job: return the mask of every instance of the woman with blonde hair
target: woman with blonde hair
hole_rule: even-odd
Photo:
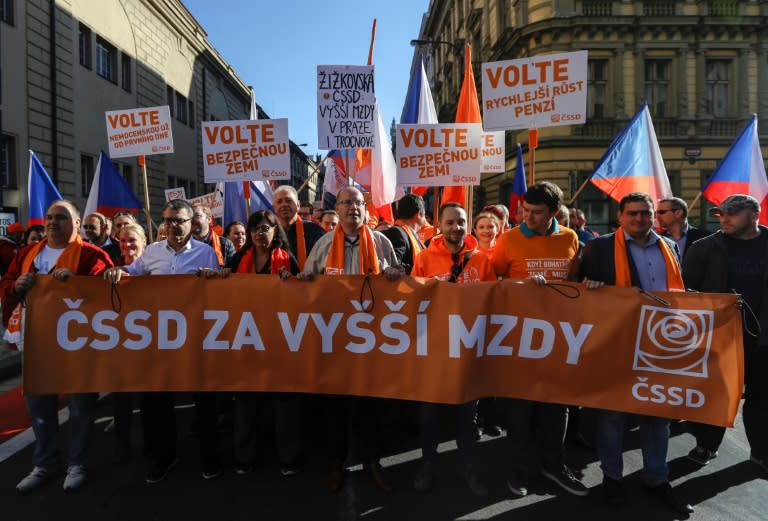
[[[472,232],[478,242],[479,249],[486,255],[490,257],[495,246],[496,240],[500,232],[501,224],[497,215],[490,211],[481,211],[474,219]]]

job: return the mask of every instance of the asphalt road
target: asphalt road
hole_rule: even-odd
[[[640,485],[641,454],[637,447],[637,432],[628,433],[624,467],[630,504],[618,510],[602,503],[602,476],[593,451],[569,442],[569,462],[573,469],[583,474],[583,481],[591,490],[587,498],[573,497],[542,478],[533,482],[531,496],[515,500],[505,487],[505,440],[484,437],[478,449],[478,469],[491,494],[485,498],[474,497],[463,481],[453,440],[441,444],[438,466],[439,474],[433,490],[428,493],[418,493],[411,488],[420,453],[414,436],[405,436],[393,441],[390,455],[382,461],[388,477],[398,488],[388,495],[376,489],[367,473],[355,466],[348,472],[345,486],[340,493],[330,493],[325,482],[325,464],[311,428],[307,430],[311,451],[303,473],[288,477],[281,476],[271,443],[265,438],[261,463],[253,473],[241,476],[232,471],[230,434],[223,430],[221,451],[226,471],[217,479],[208,481],[201,478],[197,454],[198,441],[192,431],[193,411],[189,407],[178,409],[180,463],[163,482],[150,486],[143,482],[144,466],[137,448],[131,463],[116,465],[112,463],[114,434],[104,432],[111,409],[106,400],[100,403],[87,484],[82,489],[65,494],[61,487],[63,476],[24,497],[17,494],[14,486],[31,468],[31,446],[25,448],[0,464],[0,521],[30,521],[56,519],[85,521],[248,520],[500,520],[670,520],[679,518],[645,494]],[[768,476],[748,461],[749,453],[740,416],[736,427],[728,432],[717,459],[702,469],[684,459],[693,442],[683,423],[674,423],[669,455],[673,485],[697,510],[690,519],[705,521],[747,521],[768,520]],[[138,415],[133,438],[139,446]],[[190,399],[182,395],[180,403]]]

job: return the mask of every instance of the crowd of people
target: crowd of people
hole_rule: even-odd
[[[768,304],[762,301],[768,287],[768,228],[759,225],[760,203],[750,195],[733,195],[711,210],[721,227],[712,235],[689,224],[687,203],[677,197],[654,201],[645,193],[629,193],[619,203],[616,231],[602,236],[588,229],[583,210],[563,206],[563,194],[556,184],[544,181],[529,187],[510,224],[508,209],[502,205],[488,205],[469,222],[466,209],[456,203],[443,204],[433,224],[428,222],[423,198],[407,193],[397,204],[397,220],[392,224],[371,222],[363,194],[352,186],[340,190],[333,210],[320,210],[299,202],[298,192],[288,185],[274,191],[274,212],[260,209],[243,222],[227,223],[221,236],[210,208],[175,199],[163,207],[157,242],[148,245],[145,230],[125,211],[110,217],[95,212],[82,218],[72,201],[58,200],[48,209],[44,227],[11,226],[0,242],[0,285],[4,325],[21,311],[24,296],[34,284],[36,272],[64,281],[75,275],[101,276],[113,283],[130,276],[194,274],[204,278],[225,277],[233,273],[295,277],[310,284],[315,275],[372,274],[394,281],[409,275],[462,284],[510,279],[530,279],[541,285],[560,280],[576,281],[592,292],[605,285],[637,287],[650,291],[689,290],[722,293],[739,292],[761,327],[744,330],[745,392],[743,416],[753,464],[768,473],[768,385],[758,372],[768,361]],[[309,405],[319,412],[319,435],[324,435],[328,487],[337,492],[344,484],[346,462],[361,461],[378,487],[389,492],[393,487],[381,465],[384,410],[390,401],[376,398],[245,392],[229,394],[199,391],[195,398],[202,478],[214,479],[222,473],[217,424],[224,403],[231,414],[235,473],[251,473],[257,461],[260,410],[268,406],[274,411],[275,447],[283,476],[299,473],[306,458],[304,413]],[[569,468],[564,441],[569,422],[580,412],[578,407],[519,399],[490,397],[458,405],[418,404],[418,427],[422,458],[412,486],[423,492],[433,488],[441,412],[453,417],[463,479],[471,492],[481,497],[489,494],[475,463],[474,450],[479,431],[495,437],[506,431],[508,490],[516,497],[527,496],[532,476],[540,474],[569,493],[583,497],[590,491]],[[140,408],[147,483],[161,482],[178,461],[174,393],[113,393],[117,461],[131,458],[132,409],[136,401]],[[689,514],[694,509],[671,488],[667,463],[670,420],[651,416],[638,417],[644,466],[643,483],[651,495],[679,514]],[[23,494],[54,478],[59,462],[56,396],[26,396],[36,440],[31,473],[19,482],[16,489]],[[603,474],[603,495],[608,505],[623,506],[626,495],[623,482],[623,438],[629,415],[620,411],[593,411],[596,447]],[[70,434],[64,490],[73,490],[85,483],[87,454],[96,398],[92,393],[69,395]],[[691,423],[696,442],[687,458],[702,466],[716,457],[726,429]]]

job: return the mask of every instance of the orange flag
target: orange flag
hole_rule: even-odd
[[[482,123],[482,119],[477,94],[471,59],[471,45],[465,45],[465,66],[464,77],[459,98],[455,120],[456,123]],[[450,186],[444,188],[441,202],[441,206],[450,201],[459,203],[463,206],[467,204],[466,200],[467,186]]]

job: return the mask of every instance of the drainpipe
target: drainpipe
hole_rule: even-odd
[[[56,9],[55,0],[49,0],[49,30],[50,52],[50,69],[51,99],[50,103],[51,107],[51,125],[52,141],[51,145],[52,163],[52,180],[54,185],[58,187],[58,141],[57,106],[57,99],[56,36]]]

